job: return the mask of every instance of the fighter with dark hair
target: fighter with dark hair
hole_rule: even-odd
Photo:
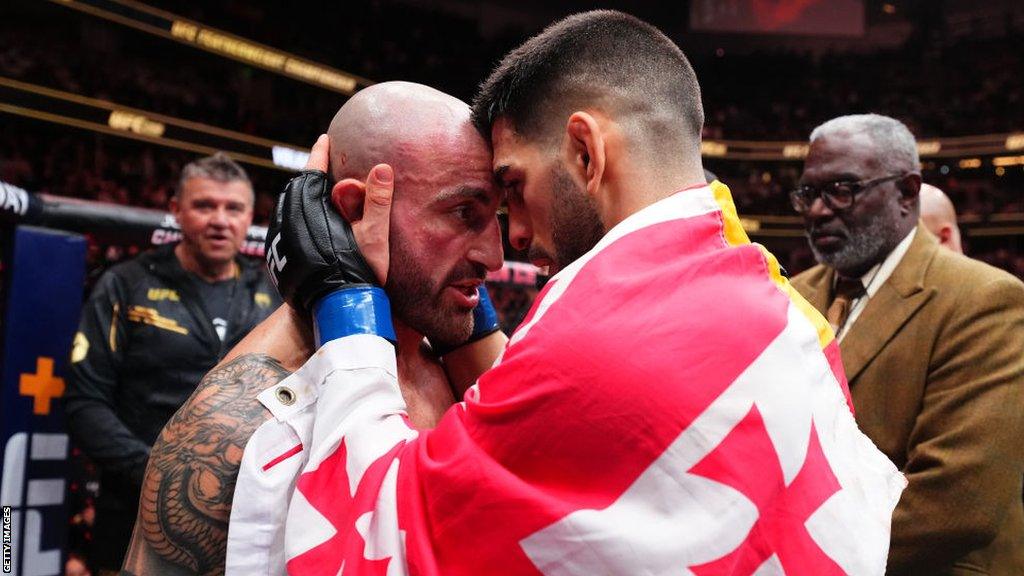
[[[645,185],[655,178],[687,185],[703,182],[699,140],[703,123],[701,96],[695,73],[681,50],[654,26],[623,14],[593,13],[567,18],[531,39],[505,57],[473,99],[473,121],[482,134],[492,139],[496,147],[505,143],[530,145],[530,189],[506,185],[510,211],[518,209],[538,190],[551,193],[528,217],[509,220],[532,225],[509,230],[510,240],[516,249],[529,249],[530,260],[539,266],[552,265],[552,275],[593,247],[613,222],[655,198],[655,187]],[[601,214],[611,206],[600,206],[598,195],[581,193],[581,178],[572,178],[564,160],[567,145],[579,149],[587,136],[596,135],[599,128],[613,128],[612,132],[601,131],[603,143],[615,152],[629,150],[630,178],[638,192],[615,214]],[[495,159],[496,174],[505,184],[523,181],[517,166]],[[550,217],[551,237],[532,227],[533,217]]]
[[[856,429],[833,334],[823,318],[790,288],[772,255],[746,238],[726,187],[706,184],[700,161],[701,102],[696,77],[680,50],[657,29],[622,12],[596,11],[564,18],[508,55],[484,84],[474,104],[474,121],[493,146],[493,167],[507,194],[510,241],[555,272],[498,361],[431,430],[415,430],[406,424],[388,322],[378,314],[388,300],[367,263],[400,249],[378,235],[360,235],[310,209],[328,195],[327,179],[313,175],[287,188],[282,204],[291,216],[270,232],[289,263],[276,273],[285,300],[309,312],[318,335],[318,352],[290,378],[319,392],[308,456],[291,497],[285,529],[287,568],[291,574],[663,574],[690,571],[699,574],[883,574],[890,519],[904,482],[895,467]],[[366,217],[386,223],[385,210]]]

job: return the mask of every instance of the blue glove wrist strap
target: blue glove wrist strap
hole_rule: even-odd
[[[314,334],[318,347],[336,339],[356,334],[371,334],[380,336],[395,344],[396,338],[391,316],[390,303],[383,289],[377,287],[361,286],[335,291],[322,298],[313,306]]]
[[[479,301],[473,312],[474,326],[472,334],[468,341],[474,341],[499,329],[499,318],[485,286],[481,285],[478,289]]]

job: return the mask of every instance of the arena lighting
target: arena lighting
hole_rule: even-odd
[[[374,83],[370,80],[335,69],[297,56],[190,20],[131,0],[49,0],[54,3],[133,28],[140,31],[172,40],[275,73],[350,96],[361,88]]]
[[[309,157],[309,152],[286,146],[272,146],[272,155],[273,163],[281,167],[298,171],[303,169]]]
[[[308,157],[308,150],[298,146],[121,105],[109,101],[85,97],[0,76],[0,111],[46,121],[134,139],[204,154],[217,150],[224,150],[240,161],[260,166],[292,171],[302,169]],[[919,144],[922,156],[949,157],[960,156],[957,166],[962,169],[980,168],[983,162],[979,157],[967,158],[962,156],[991,155],[1006,151],[1014,146],[1024,147],[1024,133],[1013,133],[949,138],[924,141]],[[807,155],[807,142],[705,140],[701,146],[703,156],[726,160],[800,161]],[[997,166],[1016,165],[1016,156],[1002,156]],[[925,161],[926,167],[935,163]]]
[[[758,233],[761,229],[761,221],[755,218],[750,218],[740,217],[740,222],[744,230],[749,233]]]
[[[924,158],[958,158],[999,154],[1019,148],[1024,148],[1024,133],[995,134],[934,138],[918,141],[919,154]],[[760,141],[715,139],[703,141],[701,145],[702,156],[730,160],[767,161],[800,161],[807,156],[809,146],[806,141]]]
[[[784,158],[794,158],[801,159],[806,157],[809,151],[809,144],[788,144],[783,147],[782,154]]]
[[[728,147],[726,144],[719,142],[706,140],[701,142],[701,152],[702,156],[723,157],[728,153]]]
[[[93,122],[43,111],[0,102],[0,113],[4,113],[91,131],[150,143],[158,145],[192,152],[202,155],[211,155],[219,151],[223,151],[235,160],[258,166],[285,170],[283,168],[266,159],[230,150],[226,150],[171,138],[151,136],[127,130],[111,128],[108,124]]]
[[[85,97],[0,76],[0,111],[22,116],[148,142],[204,154],[222,150],[240,161],[260,166],[291,171],[302,169],[309,151],[298,146],[121,105],[104,100]]]
[[[1020,156],[1002,156],[993,158],[992,161],[993,166],[1002,167],[1024,165],[1024,155]]]
[[[163,136],[166,126],[162,123],[150,120],[146,116],[125,111],[116,110],[111,112],[108,121],[108,125],[112,128],[123,130],[158,138]]]

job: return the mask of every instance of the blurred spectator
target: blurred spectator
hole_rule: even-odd
[[[522,286],[488,283],[488,291],[494,305],[498,312],[500,324],[502,331],[509,335],[519,326],[532,304],[537,292],[535,288]]]
[[[844,52],[819,56],[794,51],[762,50],[746,54],[718,55],[693,51],[689,54],[702,84],[707,137],[733,139],[800,140],[818,123],[838,113],[879,112],[902,119],[921,136],[950,136],[1001,132],[1024,125],[1024,52],[1008,48],[1024,43],[1019,31],[1011,30],[1001,38],[960,38],[954,41],[939,34],[933,41],[866,53]],[[89,19],[59,7],[34,8],[16,0],[19,10],[45,20],[45,25],[25,27],[16,17],[0,23],[0,75],[301,145],[316,138],[311,127],[326,125],[344,96],[207,54],[195,59],[196,50],[101,20]],[[416,3],[360,0],[346,4],[344,18],[294,19],[292,5],[288,2],[187,4],[156,0],[156,4],[203,22],[374,80],[401,79],[427,83],[467,100],[500,54],[536,30],[512,24],[501,34],[484,37],[476,20]],[[313,13],[329,15],[339,12],[338,4],[317,0],[306,6]],[[758,86],[755,98],[748,87]],[[179,65],[187,56],[190,66]]]
[[[70,553],[65,563],[64,576],[92,576],[92,573],[88,567],[83,557],[75,553]]]
[[[71,438],[101,470],[102,487],[99,497],[90,559],[101,570],[119,570],[132,533],[149,452],[165,423],[193,392],[200,379],[255,325],[267,317],[280,301],[261,264],[238,256],[252,217],[254,195],[250,181],[242,168],[222,153],[186,165],[182,171],[179,188],[170,205],[181,227],[182,239],[177,245],[161,247],[108,270],[100,279],[83,308],[68,378],[65,408]]]
[[[929,184],[922,183],[920,191],[920,214],[921,220],[925,226],[939,241],[940,245],[959,253],[963,253],[961,242],[961,234],[958,226],[955,208],[949,198],[938,188]]]

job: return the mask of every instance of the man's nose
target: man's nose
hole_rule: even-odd
[[[219,208],[214,211],[209,224],[220,227],[227,227],[229,224],[229,220],[227,210],[224,208]]]
[[[470,260],[482,265],[488,270],[495,270],[500,269],[503,263],[503,252],[500,227],[496,216],[485,229],[478,235],[469,255]]]
[[[526,251],[530,246],[532,242],[532,229],[527,218],[524,210],[510,205],[508,209],[508,219],[509,241],[513,249],[520,252]]]

